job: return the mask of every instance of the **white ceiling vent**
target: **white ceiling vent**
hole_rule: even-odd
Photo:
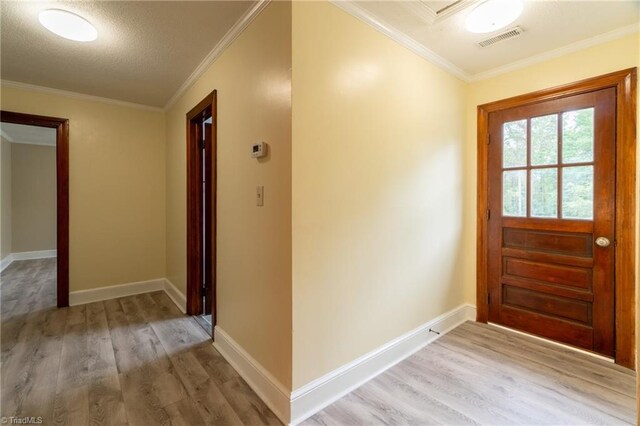
[[[490,46],[499,42],[519,36],[524,32],[522,28],[518,26],[507,30],[490,38],[484,40],[477,43],[477,45],[483,48]]]
[[[433,25],[460,12],[468,7],[477,3],[482,0],[420,0],[416,1],[405,1],[393,2],[393,5],[399,5],[424,22],[430,25]]]

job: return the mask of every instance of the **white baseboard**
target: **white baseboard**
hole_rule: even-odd
[[[214,330],[214,346],[274,413],[284,424],[288,424],[290,417],[290,392],[276,379],[258,362],[225,332],[217,325]]]
[[[38,259],[49,258],[53,258],[57,257],[57,249],[52,250],[34,251],[28,252],[24,252],[12,253],[13,257],[13,261],[25,260]]]
[[[69,302],[70,306],[78,305],[117,298],[155,291],[165,290],[166,279],[162,278],[152,280],[137,282],[123,284],[86,290],[76,291],[69,293]]]
[[[0,261],[0,272],[7,268],[13,261],[14,259],[13,254],[9,254],[2,259]]]
[[[472,305],[466,304],[458,307],[397,338],[351,362],[291,392],[290,425],[297,425],[340,398],[414,353],[444,334],[468,320],[476,321],[476,308]],[[436,334],[428,330],[433,329],[441,334]]]
[[[186,313],[186,298],[168,279],[164,278],[158,279],[129,283],[92,289],[70,292],[69,297],[69,304],[72,306],[101,301],[156,291],[164,291],[167,295],[176,305],[182,313]]]
[[[476,321],[476,307],[466,303],[395,339],[367,354],[290,393],[287,389],[223,330],[217,325],[214,331],[214,346],[284,424],[297,425],[340,398],[414,353],[444,334],[468,320]],[[441,334],[436,334],[428,330],[435,330]]]
[[[173,284],[169,279],[165,279],[164,291],[167,295],[174,303],[178,307],[182,313],[186,313],[186,298]]]
[[[0,261],[0,271],[2,271],[8,267],[13,261],[27,260],[49,258],[53,258],[57,257],[57,250],[52,250],[34,251],[28,252],[24,252],[12,253],[8,255]]]

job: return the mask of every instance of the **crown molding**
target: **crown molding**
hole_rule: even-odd
[[[470,75],[455,65],[424,46],[424,45],[415,40],[396,28],[388,24],[364,9],[354,2],[341,0],[330,0],[330,2],[347,13],[366,23],[426,60],[435,65],[447,71],[462,80],[467,82],[470,81]]]
[[[13,88],[32,91],[41,93],[57,95],[77,99],[103,103],[137,109],[159,112],[163,112],[163,108],[129,102],[86,94],[47,87],[12,81],[8,80],[0,80],[0,84],[2,87]]]
[[[583,40],[566,45],[562,47],[529,57],[528,58],[472,75],[468,81],[473,82],[489,79],[505,73],[524,68],[582,50],[621,38],[635,33],[640,31],[640,24],[633,24]]]
[[[633,24],[552,50],[485,71],[474,74],[468,73],[426,47],[400,30],[385,22],[370,12],[360,7],[354,2],[346,0],[330,0],[330,2],[347,13],[371,26],[413,52],[435,65],[449,72],[465,82],[475,82],[491,78],[502,74],[520,69],[594,46],[618,39],[640,31],[640,24]],[[469,2],[465,7],[474,3]]]
[[[258,0],[229,30],[207,55],[169,100],[164,107],[164,111],[169,110],[175,103],[195,82],[209,67],[235,40],[262,11],[270,2],[270,0]]]

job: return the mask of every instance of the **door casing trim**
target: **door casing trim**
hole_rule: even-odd
[[[616,87],[616,144],[615,251],[615,363],[635,370],[635,264],[636,248],[635,243],[636,221],[636,112],[637,68],[631,68],[596,77],[477,106],[477,214],[476,225],[477,233],[476,250],[477,322],[488,323],[488,295],[488,168],[489,114],[498,111],[571,96],[612,87]]]
[[[215,327],[217,314],[216,303],[216,230],[217,221],[216,217],[216,193],[217,181],[216,177],[217,149],[217,91],[214,90],[186,114],[186,126],[187,186],[187,280],[186,309],[188,315],[198,315],[203,313],[201,280],[202,276],[201,250],[199,245],[202,237],[202,231],[200,224],[207,218],[203,218],[201,203],[206,201],[202,199],[198,171],[202,166],[198,161],[198,150],[196,140],[197,133],[195,127],[197,122],[205,117],[211,116],[213,125],[211,153],[213,157],[211,167],[211,176],[207,176],[211,182],[210,206],[208,210],[210,222],[207,228],[210,238],[207,239],[207,250],[210,266],[207,270],[208,279],[212,284],[212,328]]]
[[[69,120],[65,118],[50,117],[9,111],[0,111],[0,122],[46,127],[56,129],[56,212],[57,216],[56,231],[57,269],[57,307],[69,307]]]

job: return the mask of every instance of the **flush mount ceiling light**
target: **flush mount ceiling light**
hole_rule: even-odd
[[[40,12],[39,17],[39,21],[45,28],[59,36],[72,40],[85,42],[92,41],[97,39],[97,31],[95,27],[85,19],[73,13],[64,10],[56,9],[50,9]]]
[[[486,0],[470,12],[466,19],[466,27],[468,31],[475,33],[486,33],[495,31],[505,27],[517,19],[523,11],[523,4],[521,0]]]

